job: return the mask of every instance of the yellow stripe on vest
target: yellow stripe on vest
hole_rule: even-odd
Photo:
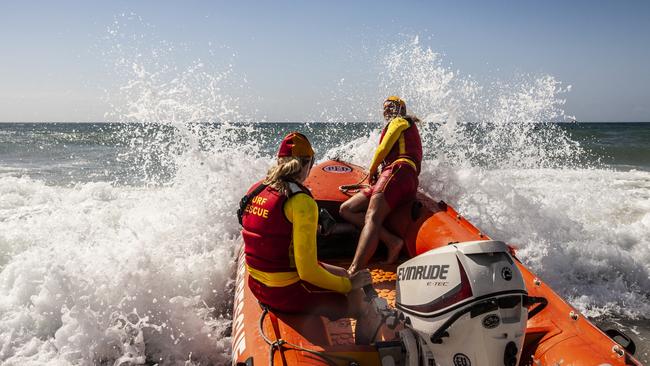
[[[407,158],[398,158],[390,164],[391,166],[395,165],[399,163],[406,163],[411,166],[411,167],[417,171],[417,167],[416,165],[411,159]]]
[[[246,264],[247,269],[251,277],[267,286],[272,287],[284,287],[295,283],[299,281],[300,279],[297,272],[266,272],[255,269]]]
[[[404,133],[401,133],[398,142],[399,140],[399,153],[400,155],[405,154],[406,150],[405,144],[406,146],[405,140]]]

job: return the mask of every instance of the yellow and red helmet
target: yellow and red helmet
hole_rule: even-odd
[[[314,157],[314,152],[309,141],[306,136],[298,132],[291,132],[282,140],[277,156],[278,158],[283,157]]]
[[[400,97],[396,96],[390,96],[383,102],[383,114],[386,119],[393,118],[399,116],[406,116],[406,106],[404,101]]]

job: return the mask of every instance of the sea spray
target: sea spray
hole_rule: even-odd
[[[446,65],[440,54],[425,46],[416,37],[387,45],[380,60],[384,67],[377,89],[377,110],[379,114],[381,98],[395,94],[407,100],[407,110],[423,119],[419,127],[423,141],[425,157],[420,176],[420,188],[435,198],[449,202],[492,238],[506,241],[519,248],[519,257],[553,288],[589,316],[614,315],[634,318],[647,316],[650,306],[649,226],[647,205],[649,176],[647,172],[615,172],[605,166],[555,122],[565,120],[563,96],[572,89],[549,75],[518,75],[509,80],[494,80],[484,85]],[[327,154],[367,166],[378,139],[381,123],[377,128],[346,144],[332,148]]]
[[[110,115],[125,123],[115,132],[122,147],[119,159],[128,169],[123,175],[141,177],[137,183],[128,179],[111,182],[81,183],[67,187],[51,187],[29,178],[3,179],[3,210],[0,243],[12,251],[3,259],[0,308],[1,359],[3,364],[18,365],[50,363],[92,365],[96,364],[119,365],[152,363],[165,364],[229,364],[230,289],[234,264],[233,253],[240,240],[234,207],[247,186],[263,175],[271,160],[258,154],[263,139],[248,139],[236,145],[238,130],[228,122],[245,120],[238,111],[236,98],[224,92],[230,71],[213,70],[198,61],[177,72],[177,66],[162,66],[157,58],[153,64],[139,53],[130,60],[120,58],[116,64],[120,73],[128,79],[115,98],[121,101]],[[221,123],[215,127],[204,122]]]
[[[647,172],[614,172],[604,167],[562,129],[552,122],[565,119],[562,95],[571,89],[550,76],[518,76],[509,81],[494,81],[486,87],[446,67],[438,54],[422,46],[416,38],[412,43],[404,42],[390,47],[384,62],[387,66],[383,83],[388,94],[395,91],[405,98],[412,111],[425,121],[421,126],[426,159],[419,183],[427,193],[451,203],[491,237],[507,241],[519,247],[520,258],[552,286],[588,315],[617,314],[632,317],[646,316],[650,310],[650,267],[648,263],[649,233],[647,203],[649,198]]]

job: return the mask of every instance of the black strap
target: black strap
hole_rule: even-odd
[[[309,189],[307,188],[303,185],[292,180],[287,182],[289,186],[288,198],[290,198],[296,194],[300,193],[304,193],[310,196],[311,197],[313,197]]]
[[[237,210],[237,214],[239,223],[243,226],[243,215],[246,208],[252,199],[263,191],[266,187],[268,186],[262,183],[257,186],[252,192],[242,197],[239,204],[239,209]]]

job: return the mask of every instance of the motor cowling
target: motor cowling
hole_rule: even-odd
[[[471,366],[476,365],[497,365],[516,366],[521,354],[528,313],[525,303],[527,294],[522,276],[504,243],[499,241],[478,241],[453,244],[426,252],[398,266],[396,306],[405,320],[405,328],[400,335],[407,353],[404,364]],[[413,338],[419,342],[414,346]]]

